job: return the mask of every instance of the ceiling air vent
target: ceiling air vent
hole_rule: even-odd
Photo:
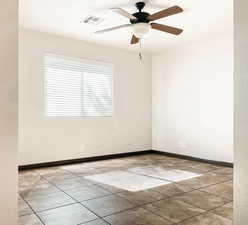
[[[102,18],[90,15],[88,16],[81,21],[83,23],[94,25],[97,25],[101,23],[104,19]]]

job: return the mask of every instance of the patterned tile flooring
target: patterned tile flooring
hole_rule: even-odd
[[[62,166],[23,171],[19,173],[19,225],[232,225],[233,205],[232,201],[233,197],[233,172],[232,168],[218,166],[154,154],[146,154],[137,156]]]

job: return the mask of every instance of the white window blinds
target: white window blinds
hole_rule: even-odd
[[[45,73],[45,84],[46,106],[46,115],[49,116],[112,116],[112,82],[113,70],[112,65],[103,63],[101,64],[96,62],[76,60],[50,55],[45,55],[44,69]]]

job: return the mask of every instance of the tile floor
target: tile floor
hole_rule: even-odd
[[[147,154],[138,156],[78,164],[24,171],[19,173],[19,225],[232,225],[233,199],[233,193],[232,183],[233,177],[233,170],[229,168],[164,156],[156,154]]]

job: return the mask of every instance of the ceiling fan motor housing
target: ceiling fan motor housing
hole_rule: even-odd
[[[134,16],[138,19],[132,19],[129,21],[133,24],[140,23],[147,23],[151,22],[147,19],[150,14],[146,12],[142,12],[142,10],[145,6],[145,3],[143,2],[137,2],[136,4],[136,8],[140,11],[133,14],[133,16]]]

